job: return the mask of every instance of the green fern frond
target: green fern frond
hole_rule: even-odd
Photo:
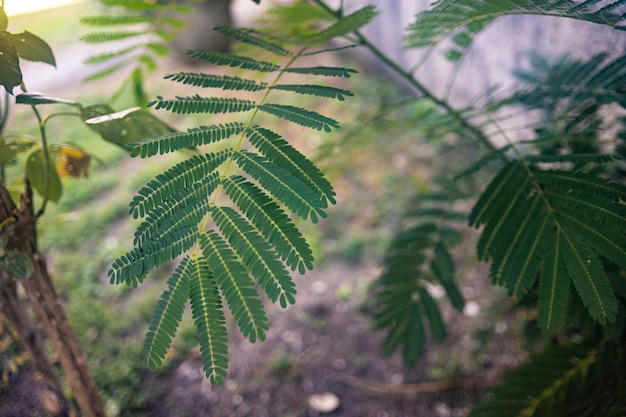
[[[181,262],[173,274],[168,281],[168,289],[163,293],[154,310],[152,316],[151,324],[144,343],[144,358],[149,368],[153,370],[163,363],[171,342],[175,335],[183,315],[186,302],[189,296],[189,279],[191,272],[192,265],[189,257],[185,257]]]
[[[151,240],[145,245],[139,248],[135,248],[114,261],[112,266],[108,273],[112,284],[119,284],[123,282],[127,284],[135,287],[142,282],[148,272],[171,261],[191,248],[196,242],[198,233],[197,226],[180,232],[176,235],[169,235],[164,239],[155,239]]]
[[[92,26],[108,26],[125,25],[142,24],[149,23],[154,20],[154,16],[136,14],[134,15],[103,16],[88,16],[81,18],[81,23]]]
[[[320,217],[325,218],[326,214],[324,210],[327,206],[326,201],[319,198],[319,196],[304,183],[300,180],[281,167],[274,164],[260,155],[245,151],[241,151],[234,154],[234,160],[243,170],[257,180],[264,188],[296,214],[305,220],[310,217],[313,223],[318,223]]]
[[[332,119],[313,111],[289,105],[273,104],[268,103],[258,106],[257,108],[262,111],[303,126],[322,131],[331,132],[333,128],[337,129],[339,126],[338,122]]]
[[[247,91],[259,91],[264,89],[268,86],[266,83],[243,79],[238,77],[198,73],[194,73],[180,72],[181,73],[167,75],[164,78],[187,85],[206,88],[219,88],[224,90]]]
[[[273,245],[277,252],[292,270],[298,269],[300,273],[304,273],[306,269],[313,269],[313,255],[309,246],[291,220],[272,199],[265,195],[263,191],[240,176],[233,176],[224,179],[222,184],[226,193],[252,223],[256,225],[262,235]]]
[[[402,346],[405,365],[412,366],[422,357],[425,344],[424,334],[425,330],[422,321],[426,321],[434,340],[441,341],[446,337],[446,329],[441,317],[437,303],[428,292],[426,284],[435,282],[444,288],[453,306],[458,309],[463,309],[464,301],[454,279],[454,265],[443,238],[448,235],[446,228],[438,228],[433,222],[416,225],[396,235],[385,255],[383,262],[385,269],[382,275],[375,281],[373,289],[377,307],[373,319],[375,328],[388,328],[388,333],[382,349],[388,355]]]
[[[80,38],[81,41],[89,43],[102,43],[122,40],[134,37],[144,36],[146,34],[144,32],[136,31],[119,31],[115,32],[105,32],[91,33],[84,36]]]
[[[280,84],[272,87],[272,89],[277,90],[294,92],[300,94],[311,95],[336,99],[340,101],[344,101],[346,96],[353,96],[353,94],[349,91],[332,87],[316,85],[294,85]]]
[[[292,73],[314,75],[324,76],[329,77],[338,77],[349,78],[355,74],[359,71],[352,69],[348,68],[334,67],[318,66],[316,67],[292,67],[284,69],[285,72]]]
[[[523,158],[528,162],[533,164],[540,163],[572,163],[576,165],[592,163],[601,165],[613,162],[620,159],[617,155],[611,154],[579,154],[549,155],[530,155]]]
[[[245,133],[252,145],[256,147],[265,157],[275,164],[285,169],[294,176],[302,181],[312,189],[323,199],[327,199],[332,204],[336,203],[334,190],[322,173],[314,164],[277,134],[267,129],[257,126],[249,128]]]
[[[201,113],[221,113],[244,112],[252,109],[256,106],[253,101],[234,98],[208,97],[203,97],[197,95],[189,97],[181,97],[177,96],[175,100],[166,100],[158,95],[156,100],[148,104],[149,107],[154,106],[156,110],[161,109],[165,109],[174,113],[180,114]]]
[[[230,152],[224,150],[223,152],[204,155],[196,155],[189,159],[179,163],[166,171],[160,174],[139,191],[130,204],[130,213],[135,218],[146,216],[149,212],[176,193],[186,189],[196,183],[201,181],[212,172],[230,156]]]
[[[227,375],[228,353],[227,334],[224,315],[219,291],[204,258],[200,257],[195,257],[190,260],[191,268],[189,280],[190,284],[189,295],[192,313],[197,331],[200,344],[200,352],[206,377],[212,383],[221,384]]]
[[[525,168],[520,162],[511,162],[499,172],[478,200],[470,217],[472,224],[486,223],[478,244],[480,258],[492,260],[491,274],[496,283],[504,283],[511,294],[521,298],[533,288],[539,275],[539,288],[550,293],[539,293],[540,307],[539,323],[545,331],[553,333],[562,322],[561,318],[565,307],[564,298],[572,281],[591,317],[602,325],[615,320],[618,307],[613,289],[598,256],[606,257],[619,265],[626,265],[625,210],[621,203],[626,187],[589,174],[561,171],[544,171],[532,166]]]
[[[187,132],[176,132],[166,135],[143,139],[141,141],[129,143],[127,147],[131,149],[131,156],[150,157],[159,154],[163,154],[177,151],[183,149],[190,149],[224,140],[234,135],[240,134],[244,128],[243,123],[228,123],[224,124],[197,127],[188,129]]]
[[[268,320],[262,304],[250,278],[230,246],[225,242],[223,238],[213,231],[210,230],[200,235],[200,245],[213,274],[215,280],[227,302],[228,306],[239,326],[241,333],[252,342],[265,339],[265,332],[268,328]]]
[[[270,72],[277,71],[281,67],[278,65],[270,62],[257,60],[244,56],[212,51],[198,50],[192,50],[187,52],[187,55],[193,58],[209,62],[216,65],[234,67],[262,72]]]
[[[432,9],[418,13],[415,22],[410,25],[405,40],[408,47],[422,47],[437,44],[463,27],[470,30],[469,25],[475,25],[471,29],[476,32],[476,26],[482,24],[483,28],[486,23],[507,15],[524,14],[555,16],[580,20],[611,26],[618,29],[623,29],[624,16],[613,11],[610,6],[595,11],[592,5],[584,7],[570,0],[555,0],[547,2],[538,2],[534,0],[524,0],[513,2],[504,2],[497,0],[442,0],[434,4]],[[614,0],[610,3],[617,6],[622,0]]]
[[[288,50],[279,45],[264,39],[259,32],[249,29],[237,29],[225,26],[217,26],[216,31],[237,41],[259,47],[272,53],[283,57],[292,55],[292,53]]]
[[[296,291],[294,283],[273,249],[267,241],[258,233],[256,229],[235,211],[229,207],[213,207],[212,215],[217,227],[237,253],[252,275],[258,282],[272,302],[280,301],[280,305],[284,308],[289,304],[294,304]]]

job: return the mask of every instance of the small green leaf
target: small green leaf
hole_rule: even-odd
[[[445,58],[449,61],[458,61],[463,55],[463,53],[455,49],[451,49],[445,52]]]
[[[12,251],[7,253],[4,262],[4,266],[8,274],[16,278],[26,279],[30,277],[34,269],[33,263],[29,256],[25,254],[20,252],[16,252]]]
[[[38,93],[23,93],[16,96],[16,104],[36,105],[55,104],[65,104],[80,107],[79,103],[69,100],[61,98],[50,96],[44,94]]]
[[[56,202],[60,199],[62,192],[62,187],[60,179],[54,165],[51,160],[48,166],[48,174],[46,175],[44,156],[42,150],[39,149],[31,153],[26,162],[26,175],[30,182],[34,190],[42,196],[47,198],[51,201]]]
[[[22,81],[22,75],[19,63],[19,58],[16,50],[6,38],[0,34],[0,85],[4,86],[7,92],[12,93],[14,87],[19,85]]]
[[[17,137],[6,137],[3,139],[12,139],[2,143],[0,141],[0,165],[5,165],[11,162],[15,159],[18,154],[26,151],[30,149],[35,143],[35,141],[27,137],[23,136],[19,136]]]
[[[55,58],[51,48],[45,41],[33,34],[27,31],[17,34],[13,34],[7,33],[6,36],[7,39],[15,49],[20,57],[30,61],[43,62],[51,65],[56,66]]]

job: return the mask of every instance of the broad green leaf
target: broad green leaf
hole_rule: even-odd
[[[30,61],[43,62],[51,65],[56,66],[55,58],[52,50],[46,42],[37,36],[27,31],[17,34],[6,34],[6,38],[16,50],[20,58],[22,58]]]
[[[87,125],[98,133],[107,141],[116,144],[125,148],[130,143],[136,142],[142,139],[156,136],[167,135],[175,130],[166,124],[151,113],[137,107],[118,112],[114,112],[114,110],[107,105],[96,105],[81,109],[81,116]]]
[[[34,267],[31,258],[27,255],[21,252],[9,251],[3,260],[4,266],[8,274],[16,278],[26,279],[30,277],[34,269]]]
[[[54,165],[50,159],[46,175],[46,165],[44,159],[43,150],[39,149],[30,154],[26,162],[26,175],[30,182],[33,188],[37,193],[51,201],[56,202],[60,199],[62,192],[62,187],[60,179]]]
[[[0,34],[0,85],[4,86],[7,92],[12,93],[14,87],[19,85],[22,81],[22,75],[18,55],[15,49],[7,39]]]

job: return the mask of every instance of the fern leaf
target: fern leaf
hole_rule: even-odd
[[[437,305],[425,287],[418,289],[420,304],[428,322],[430,330],[434,340],[438,343],[446,339],[446,330]]]
[[[603,269],[597,257],[589,247],[582,242],[571,238],[566,234],[564,234],[563,254],[564,262],[571,277],[575,287],[583,302],[593,319],[604,325],[608,322],[613,322],[616,317],[618,306],[610,282]]]
[[[80,19],[81,23],[92,26],[105,26],[128,25],[146,23],[150,23],[154,18],[148,15],[134,14],[130,15],[106,16],[103,15],[99,16],[87,16]]]
[[[234,98],[208,97],[203,97],[197,95],[189,97],[177,97],[173,100],[166,100],[159,95],[156,100],[148,104],[149,107],[154,106],[157,110],[162,108],[177,114],[202,113],[220,113],[243,112],[253,109],[256,105],[253,101]]]
[[[200,243],[207,262],[211,267],[211,271],[218,286],[226,300],[228,306],[239,326],[241,333],[252,342],[265,339],[265,332],[268,328],[268,320],[262,304],[250,278],[233,251],[223,238],[210,229],[205,233],[200,234]]]
[[[590,218],[604,225],[610,225],[617,230],[622,230],[626,229],[626,206],[603,196],[596,195],[578,191],[553,189],[547,189],[543,191],[552,206],[558,209],[563,209],[577,213],[586,218]]]
[[[614,201],[626,201],[626,187],[613,183],[608,180],[589,174],[585,174],[577,172],[575,173],[563,171],[538,171],[533,174],[539,182],[548,186],[553,186],[561,188],[565,188],[582,192],[588,192],[597,195],[607,197]]]
[[[124,282],[135,287],[142,281],[150,270],[163,265],[190,249],[197,239],[197,226],[186,231],[182,231],[177,235],[169,235],[163,239],[156,239],[152,240],[142,247],[135,248],[119,258],[115,260],[111,268],[108,272],[108,275],[112,284],[118,284]]]
[[[570,0],[557,0],[546,2],[538,2],[534,0],[522,0],[514,2],[504,2],[497,0],[441,0],[435,4],[432,9],[418,13],[415,22],[409,26],[405,39],[407,47],[423,47],[437,44],[460,29],[465,27],[476,32],[476,27],[503,16],[517,14],[548,15],[587,21],[611,26],[620,29],[624,27],[619,25],[624,21],[624,16],[607,8],[602,12],[585,7],[574,10]],[[619,0],[611,2],[615,4],[620,3]]]
[[[186,53],[192,58],[209,62],[216,65],[234,67],[262,72],[271,72],[279,70],[280,66],[270,62],[257,60],[244,56],[212,51],[196,50],[191,50]]]
[[[225,26],[219,26],[214,29],[223,35],[231,38],[237,41],[245,43],[259,47],[277,55],[286,57],[292,55],[290,51],[277,44],[270,42],[263,38],[259,32],[249,29],[237,29]]]
[[[358,71],[353,69],[348,68],[334,67],[319,66],[315,67],[292,67],[284,69],[284,72],[295,73],[300,74],[315,75],[331,77],[339,77],[350,78],[354,74],[358,73]]]
[[[309,216],[312,222],[316,223],[320,220],[318,216],[325,218],[326,214],[324,210],[327,206],[325,201],[320,199],[308,186],[285,170],[259,155],[245,151],[241,151],[234,154],[233,158],[242,169],[258,181],[269,192],[278,200],[283,203],[296,214],[306,220]]]
[[[404,335],[403,357],[405,362],[408,366],[412,366],[423,356],[425,347],[425,341],[423,319],[420,313],[417,305],[413,305],[410,309],[408,313],[406,328]]]
[[[106,62],[114,58],[123,57],[121,56],[127,55],[134,51],[136,51],[138,47],[136,44],[127,48],[122,49],[114,52],[109,52],[89,57],[82,62],[88,65],[94,65]]]
[[[131,149],[131,156],[150,157],[159,154],[163,154],[177,151],[183,149],[190,149],[224,140],[234,135],[240,134],[245,126],[241,123],[227,123],[215,125],[204,126],[188,129],[187,132],[175,132],[166,135],[143,139],[140,141],[130,143],[126,146]]]
[[[151,324],[144,343],[144,358],[149,368],[153,370],[162,364],[174,336],[180,323],[189,294],[189,280],[191,265],[189,257],[185,257],[181,262],[168,282],[168,289],[163,293],[154,310],[152,316]]]
[[[538,304],[539,326],[544,333],[553,334],[560,329],[564,321],[569,294],[569,277],[565,266],[563,262],[562,251],[563,239],[559,230],[547,231],[555,235],[550,239],[555,243],[547,246],[544,255],[539,284],[539,299]]]
[[[225,319],[218,289],[209,270],[205,259],[201,257],[196,257],[191,260],[190,283],[189,297],[191,301],[191,308],[200,343],[200,352],[206,377],[212,383],[221,384],[226,377],[226,372],[228,361],[228,355],[227,334],[225,324]]]
[[[350,91],[327,86],[315,85],[300,85],[280,84],[272,87],[272,89],[277,90],[294,92],[299,94],[319,96],[320,97],[326,97],[336,99],[340,101],[344,101],[346,96],[354,96]]]
[[[359,29],[367,24],[375,17],[377,13],[374,6],[368,5],[348,15],[344,16],[334,24],[323,30],[315,37],[313,41],[319,43],[327,43],[332,39],[340,36],[344,36]]]
[[[179,73],[166,75],[164,78],[187,85],[205,88],[219,88],[223,90],[245,91],[249,91],[253,92],[262,90],[266,88],[267,84],[263,82],[257,82],[253,80],[244,79],[234,76],[218,75],[199,73],[181,72]]]
[[[496,211],[500,208],[499,204],[503,201],[508,201],[508,197],[509,193],[514,193],[517,188],[520,178],[525,179],[526,176],[523,172],[523,166],[518,163],[514,162],[506,165],[497,175],[492,181],[476,203],[471,212],[469,218],[470,226],[477,226],[484,223],[493,216]]]
[[[263,289],[272,302],[279,300],[283,308],[295,303],[294,295],[296,294],[295,286],[289,274],[268,242],[258,233],[256,229],[235,211],[229,207],[213,207],[212,216],[218,228],[225,237]]]
[[[267,129],[256,126],[246,130],[246,135],[249,139],[251,144],[261,151],[271,162],[285,169],[297,178],[301,180],[317,193],[320,197],[328,200],[332,204],[336,204],[335,193],[331,185],[326,179],[320,170],[308,159],[277,134]]]
[[[334,120],[316,112],[289,105],[269,104],[258,105],[258,109],[262,111],[303,126],[326,132],[331,132],[333,128],[339,128],[339,124]]]
[[[257,187],[240,176],[233,176],[224,179],[222,184],[226,193],[252,223],[256,225],[261,234],[273,245],[277,252],[292,270],[298,269],[302,275],[306,269],[313,269],[313,253],[301,234],[287,215],[282,211],[280,207]]]
[[[454,280],[455,273],[453,261],[448,251],[443,243],[440,240],[434,248],[434,256],[431,262],[431,269],[443,287],[451,303],[455,309],[462,311],[464,307],[465,303],[464,299]]]
[[[176,193],[186,189],[201,181],[212,172],[230,156],[229,150],[223,152],[204,155],[196,155],[189,159],[178,164],[159,175],[139,191],[130,204],[130,213],[135,218],[146,216],[149,212]]]
[[[84,36],[80,38],[81,41],[89,43],[103,43],[107,42],[123,40],[135,37],[143,36],[146,33],[138,31],[119,31],[115,32],[105,32],[91,33]]]
[[[572,163],[577,165],[591,163],[603,165],[612,162],[618,159],[616,155],[610,154],[569,154],[565,155],[530,155],[524,158],[528,163]]]

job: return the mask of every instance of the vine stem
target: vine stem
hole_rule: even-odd
[[[441,99],[432,92],[423,84],[410,72],[401,67],[400,65],[374,45],[359,31],[355,31],[354,34],[358,39],[359,43],[367,48],[390,69],[399,75],[405,80],[420,94],[424,97],[429,99],[436,105],[455,118],[458,123],[467,131],[477,138],[478,141],[491,151],[495,151],[496,147],[491,143],[486,135],[478,128],[473,125],[467,120],[456,110],[451,105],[447,100]],[[324,0],[315,0],[315,3],[325,10],[338,18],[342,18],[342,10],[337,11],[328,6]]]
[[[49,173],[50,165],[50,157],[48,147],[47,137],[45,129],[47,118],[42,118],[38,110],[35,105],[30,105],[38,121],[41,139],[42,141],[42,150],[44,158],[44,176],[45,192],[43,196],[43,201],[42,205],[35,215],[35,219],[41,217],[45,211],[46,206],[47,206],[50,182],[50,177]]]

